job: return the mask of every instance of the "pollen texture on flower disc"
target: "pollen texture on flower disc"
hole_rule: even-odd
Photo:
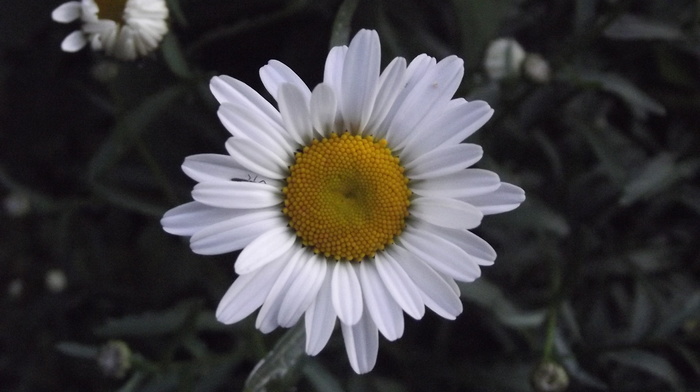
[[[98,7],[99,8],[98,15],[100,19],[108,19],[114,21],[118,23],[122,23],[123,18],[123,14],[126,4],[128,0],[94,0]]]
[[[285,195],[285,212],[290,219],[289,223],[306,246],[313,247],[315,252],[340,260],[360,260],[375,253],[393,242],[393,238],[402,232],[408,212],[410,192],[407,179],[397,157],[393,156],[384,139],[376,141],[370,136],[362,136],[345,133],[341,135],[332,134],[321,140],[314,139],[311,144],[296,154],[295,163],[291,166],[287,184],[283,191]]]

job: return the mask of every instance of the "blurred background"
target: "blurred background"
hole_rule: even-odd
[[[170,31],[157,51],[135,62],[119,62],[87,48],[77,53],[62,53],[59,43],[79,25],[53,23],[51,13],[63,0],[0,1],[0,391],[377,391],[700,391],[700,1],[682,0],[375,0],[169,0]],[[369,375],[356,376],[349,367],[339,332],[317,358],[307,358],[298,347],[304,336],[296,329],[261,335],[249,319],[230,327],[218,324],[212,312],[234,278],[235,253],[210,258],[191,253],[186,240],[163,233],[158,220],[166,210],[189,200],[192,183],[179,169],[186,155],[223,152],[228,134],[216,116],[217,105],[207,87],[212,75],[228,74],[264,92],[257,70],[271,59],[283,61],[312,86],[320,82],[328,47],[343,43],[361,27],[379,30],[385,65],[396,55],[411,59],[422,52],[440,58],[454,53],[465,60],[466,74],[457,96],[485,100],[496,110],[493,119],[468,141],[483,145],[486,155],[478,165],[525,189],[528,200],[514,212],[486,217],[477,232],[499,252],[495,266],[484,268],[481,280],[461,286],[465,312],[455,321],[446,321],[429,312],[420,323],[407,317],[405,336],[394,343],[381,339],[377,366]]]

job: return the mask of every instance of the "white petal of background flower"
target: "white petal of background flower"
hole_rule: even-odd
[[[67,36],[61,43],[61,49],[66,52],[76,52],[84,47],[87,43],[86,39],[81,31],[74,31]]]
[[[53,10],[52,15],[52,19],[57,22],[64,23],[69,23],[74,21],[80,18],[82,7],[81,3],[78,1],[70,1],[63,4]]]

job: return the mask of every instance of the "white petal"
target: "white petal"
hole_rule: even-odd
[[[319,135],[327,135],[333,132],[339,133],[343,131],[343,126],[342,121],[338,121],[337,101],[333,90],[331,86],[322,82],[313,89],[310,107],[310,112],[313,126]]]
[[[324,70],[324,83],[330,85],[334,90],[337,93],[341,91],[341,83],[345,58],[348,50],[348,46],[338,46],[332,48],[329,53],[326,60]]]
[[[403,161],[407,176],[413,180],[425,179],[435,177],[451,174],[469,167],[480,160],[483,154],[483,150],[480,145],[472,144],[458,144],[454,145],[446,145],[435,149],[411,161]]]
[[[286,253],[296,241],[296,235],[289,227],[283,226],[277,227],[259,236],[244,248],[239,255],[235,263],[235,272],[240,275],[248,274]]]
[[[355,271],[350,262],[346,261],[337,261],[332,274],[331,289],[331,297],[334,308],[340,320],[344,323],[350,325],[357,323],[362,314],[362,298],[361,287]]]
[[[384,283],[380,277],[374,262],[370,261],[360,263],[359,272],[363,295],[366,308],[380,332],[390,341],[396,340],[402,336],[404,331],[404,323],[402,310],[385,287]]]
[[[483,217],[483,215],[480,210],[468,203],[451,198],[433,197],[418,197],[411,201],[411,206],[410,213],[415,217],[439,226],[457,229],[471,229],[479,226]]]
[[[57,22],[64,23],[69,23],[74,21],[80,18],[81,14],[82,4],[78,1],[70,1],[65,3],[54,9],[51,15],[53,20]]]
[[[408,225],[400,237],[401,246],[418,256],[434,269],[458,280],[467,282],[471,282],[480,276],[480,269],[477,263],[464,251],[453,243],[425,230],[417,230]]]
[[[278,322],[281,327],[289,327],[293,326],[310,306],[316,297],[326,277],[328,263],[324,258],[314,254],[311,258],[302,258],[303,265],[301,271],[297,277],[288,288],[280,308],[278,316]]]
[[[381,55],[379,37],[376,31],[368,30],[360,30],[351,41],[345,59],[343,68],[341,89],[339,98],[341,111],[347,127],[352,133],[363,129],[369,119],[376,95],[377,82],[379,78]]]
[[[272,60],[260,69],[260,77],[265,87],[274,99],[278,99],[279,88],[282,84],[289,83],[293,84],[298,87],[303,94],[306,102],[310,100],[311,93],[308,87],[298,75],[294,71],[284,64],[276,60]]]
[[[267,148],[276,155],[281,157],[290,156],[293,149],[290,143],[291,140],[281,126],[267,122],[261,117],[256,115],[245,107],[229,103],[223,103],[220,107],[217,113],[222,123],[233,136],[249,139]]]
[[[182,169],[184,173],[197,182],[228,180],[235,178],[248,180],[250,172],[241,166],[229,155],[211,154],[200,154],[187,157],[182,165]]]
[[[387,132],[387,139],[398,148],[402,148],[414,132],[417,127],[427,116],[430,120],[430,115],[440,108],[451,99],[459,86],[464,72],[463,61],[455,56],[449,56],[430,68],[418,82],[402,103]]]
[[[269,184],[253,182],[215,181],[210,181],[197,184],[193,189],[192,194],[193,199],[200,202],[214,207],[242,209],[253,209],[269,207],[282,203],[282,198],[279,189]]]
[[[464,198],[462,199],[478,208],[485,215],[503,213],[517,208],[525,199],[525,192],[520,188],[514,185],[507,183],[501,183],[500,187],[492,193]]]
[[[304,249],[299,249],[293,250],[286,253],[282,257],[285,261],[285,267],[279,274],[276,280],[266,298],[260,310],[256,319],[256,326],[262,333],[269,333],[278,327],[278,314],[285,296],[290,285],[299,275],[301,271],[301,259],[309,257],[309,252]]]
[[[221,254],[234,251],[243,248],[263,233],[277,227],[284,226],[288,223],[279,210],[266,210],[256,211],[254,212],[244,215],[232,218],[213,225],[208,226],[197,232],[190,238],[190,247],[194,253],[205,255]]]
[[[220,301],[216,311],[216,319],[225,324],[233,324],[243,319],[249,315],[262,305],[276,279],[285,265],[283,260],[277,260],[250,274],[242,275],[237,278]]]
[[[406,62],[405,58],[397,57],[390,63],[380,76],[378,83],[377,94],[370,118],[363,132],[373,134],[378,126],[383,122],[391,109],[398,95],[403,89],[405,84]]]
[[[285,159],[290,157],[281,157],[275,154],[268,149],[249,139],[232,137],[227,140],[226,147],[230,154],[244,167],[258,174],[274,179],[284,179],[287,175],[287,163]]]
[[[420,292],[414,283],[400,265],[399,261],[394,259],[389,253],[385,253],[375,255],[375,263],[379,274],[385,286],[395,300],[408,315],[415,319],[421,319],[425,311],[424,304],[421,298]]]
[[[493,264],[497,256],[495,251],[487,242],[468,230],[458,230],[441,227],[426,223],[418,224],[417,222],[416,226],[421,229],[431,232],[459,247],[468,254],[477,264],[487,266]]]
[[[301,145],[309,145],[313,137],[313,131],[309,107],[310,95],[307,97],[299,88],[292,84],[285,83],[279,87],[277,99],[280,110],[286,129],[293,139]]]
[[[428,71],[435,66],[435,58],[422,54],[413,59],[407,67],[404,77],[405,81],[405,85],[401,88],[390,109],[381,124],[373,126],[375,133],[375,137],[380,138],[386,138],[388,129],[391,125],[398,111],[401,107],[406,98],[412,91],[417,84]]]
[[[324,348],[332,334],[333,329],[335,325],[336,315],[331,300],[331,274],[326,272],[324,280],[315,299],[305,314],[306,344],[305,350],[308,355],[316,355]]]
[[[400,246],[392,246],[387,249],[388,253],[399,262],[404,270],[413,281],[420,291],[422,299],[426,306],[442,317],[448,319],[453,320],[462,312],[463,307],[458,294],[454,292],[450,284],[438,273],[429,266],[422,260],[409,252]]]
[[[61,49],[66,52],[76,52],[83,48],[87,44],[87,40],[85,36],[82,31],[78,30],[71,33],[62,41],[61,45]]]
[[[263,118],[268,122],[282,126],[282,121],[279,112],[266,100],[258,93],[248,85],[240,81],[225,75],[213,77],[210,82],[210,88],[214,96],[220,103],[229,102],[246,107],[252,114]]]
[[[346,350],[350,364],[354,371],[359,374],[363,374],[369,372],[375,366],[378,350],[378,332],[377,328],[374,324],[372,318],[365,315],[359,322],[351,326],[341,322],[341,326]]]
[[[468,102],[460,98],[452,101],[443,112],[428,121],[417,128],[407,143],[402,155],[408,160],[412,160],[441,146],[458,144],[464,140],[484,125],[493,115],[493,111],[487,103],[482,101],[476,101]]]
[[[459,172],[447,175],[415,181],[411,183],[411,190],[418,195],[440,197],[467,197],[485,194],[495,191],[500,185],[500,179],[496,173],[482,169],[466,169]]]
[[[161,220],[161,224],[166,232],[176,235],[183,236],[191,236],[198,231],[208,226],[222,222],[230,219],[236,217],[251,213],[251,210],[245,210],[223,209],[213,207],[194,201],[173,208],[166,212]]]

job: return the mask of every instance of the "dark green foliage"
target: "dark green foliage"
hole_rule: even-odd
[[[11,391],[238,391],[246,386],[252,391],[530,391],[530,376],[543,360],[558,363],[567,371],[570,391],[700,391],[700,2],[678,0],[629,1],[577,0],[441,0],[321,1],[299,0],[170,0],[171,30],[157,53],[133,63],[119,63],[87,50],[74,54],[60,52],[60,40],[76,27],[51,22],[50,12],[64,0],[0,0],[0,193],[5,207],[0,213],[0,389]],[[338,333],[316,359],[303,357],[303,332],[298,328],[262,336],[249,319],[234,326],[220,325],[212,313],[234,276],[232,267],[236,254],[208,257],[194,255],[183,240],[162,232],[158,218],[169,208],[188,200],[192,184],[179,170],[183,158],[196,153],[223,152],[227,133],[219,122],[207,82],[215,74],[229,74],[262,91],[257,72],[270,58],[289,64],[310,86],[320,82],[329,43],[338,44],[362,27],[379,30],[385,65],[393,56],[413,57],[422,52],[441,58],[454,53],[465,59],[466,75],[458,95],[488,101],[497,113],[470,141],[483,145],[486,157],[477,164],[526,189],[527,201],[514,212],[486,217],[477,232],[498,250],[498,259],[475,284],[461,284],[465,311],[456,321],[445,321],[429,313],[420,323],[407,318],[405,337],[392,343],[381,340],[377,367],[365,377],[351,371]],[[501,81],[488,80],[481,64],[488,43],[498,37],[515,37],[528,53],[539,53],[551,67],[549,82],[537,82],[525,75]],[[109,378],[94,359],[102,346],[114,340],[126,342],[132,353],[129,371],[122,379]],[[44,281],[58,270],[66,276],[65,286]]]

